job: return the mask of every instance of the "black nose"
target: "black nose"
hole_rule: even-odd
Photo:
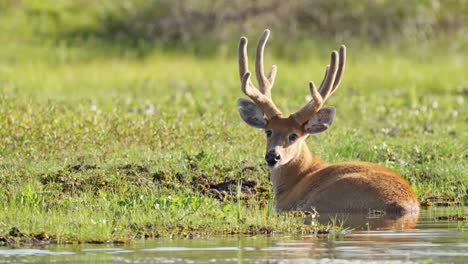
[[[270,166],[274,166],[280,159],[281,158],[279,154],[278,154],[273,150],[269,151],[268,151],[265,157],[265,161],[266,160],[268,165]]]

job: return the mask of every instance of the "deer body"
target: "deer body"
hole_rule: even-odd
[[[317,156],[311,153],[306,144],[302,142],[302,152],[294,159],[284,166],[271,170],[270,174],[276,199],[276,210],[298,210],[309,211],[313,208],[320,212],[332,213],[339,212],[367,212],[371,209],[384,210],[391,213],[413,212],[417,211],[418,205],[416,198],[407,182],[398,174],[380,165],[366,162],[347,162],[330,164],[323,161]]]
[[[267,137],[267,148],[265,158],[270,169],[270,175],[276,199],[276,210],[302,210],[307,211],[315,209],[319,212],[366,212],[371,209],[378,210],[384,210],[390,213],[404,213],[417,212],[419,208],[416,196],[407,182],[401,176],[387,168],[376,164],[364,162],[349,162],[330,164],[323,161],[317,156],[311,153],[305,142],[308,135],[322,132],[328,129],[332,122],[335,115],[335,109],[331,107],[323,107],[323,102],[336,91],[343,75],[346,55],[345,47],[341,46],[339,53],[333,52],[331,58],[331,62],[326,71],[324,79],[318,91],[313,82],[309,83],[312,100],[298,111],[288,117],[284,117],[274,104],[271,98],[271,91],[276,74],[276,66],[273,66],[267,78],[263,72],[263,51],[270,32],[266,29],[258,43],[256,59],[256,74],[260,89],[256,89],[251,82],[248,70],[246,49],[247,39],[243,37],[240,42],[239,49],[239,67],[242,89],[254,102],[244,99],[237,100],[241,118],[252,127],[264,129]]]

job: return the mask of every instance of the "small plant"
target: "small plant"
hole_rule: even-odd
[[[242,183],[240,180],[237,186],[236,204],[237,205],[236,210],[237,208],[236,212],[237,222],[241,223],[243,222],[242,213],[242,200],[241,198],[242,192],[241,193],[242,188]]]

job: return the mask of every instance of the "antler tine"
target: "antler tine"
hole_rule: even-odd
[[[334,50],[331,54],[331,60],[330,64],[327,68],[325,78],[321,85],[319,89],[319,92],[324,99],[326,100],[331,93],[334,83],[338,67],[337,63],[338,57],[338,53]]]
[[[244,76],[248,71],[248,62],[247,49],[248,39],[245,37],[241,37],[239,42],[238,53],[238,57],[239,69],[240,79],[242,83],[242,81]]]
[[[248,69],[247,45],[248,41],[246,37],[241,37],[239,42],[238,53],[239,73],[241,81],[242,86],[241,87],[243,92],[254,101],[257,105],[264,113],[267,119],[282,115],[281,111],[276,107],[271,98],[271,88],[272,82],[269,82],[270,87],[265,86],[261,85],[265,83],[263,80],[259,82],[262,88],[260,91],[253,85],[250,79],[250,73]],[[262,47],[262,54],[266,40],[270,31],[266,30],[263,35],[259,43]],[[267,81],[275,79],[276,73],[276,67],[272,67],[268,77]],[[258,65],[258,51],[256,60]],[[259,60],[263,60],[262,56]],[[256,67],[257,71],[258,69],[257,65]],[[263,70],[262,75],[263,77]]]
[[[310,117],[312,115],[316,112],[322,107],[324,100],[323,98],[317,89],[313,81],[309,81],[309,87],[312,99],[305,105],[299,110],[292,115],[294,119],[295,119],[297,123],[302,124],[306,122]]]
[[[331,60],[330,64],[326,67],[325,76],[322,82],[318,91],[317,90],[314,83],[310,82],[309,84],[312,100],[310,101],[298,111],[292,115],[298,123],[302,124],[304,123],[323,106],[324,102],[335,92],[341,81],[344,72],[346,56],[346,47],[343,45],[341,45],[339,52],[333,51],[331,54]]]
[[[265,46],[270,34],[270,30],[266,29],[263,33],[258,43],[256,53],[256,57],[255,68],[257,80],[259,84],[260,91],[268,97],[271,98],[271,89],[273,85],[276,76],[277,68],[275,65],[272,66],[267,78],[264,74],[264,67],[263,60],[264,50]]]
[[[312,100],[316,106],[320,108],[321,107],[323,103],[323,99],[319,92],[318,91],[313,81],[310,81],[309,83],[309,87],[311,94]]]
[[[279,116],[282,114],[279,110],[273,103],[270,98],[269,98],[263,94],[257,89],[252,85],[250,78],[250,72],[246,72],[242,79],[242,85],[241,87],[243,92],[254,101],[259,108],[263,111],[267,119],[270,119],[274,117]]]
[[[331,95],[335,92],[339,85],[342,79],[343,74],[345,69],[346,55],[346,49],[345,45],[341,45],[340,47],[339,54],[339,60],[338,69],[336,74],[335,79],[332,90],[331,89],[330,95]]]

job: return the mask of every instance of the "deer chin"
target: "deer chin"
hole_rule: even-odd
[[[271,165],[267,163],[267,165],[271,172],[271,170],[273,170],[277,169],[277,168],[282,165],[279,165],[278,163]]]

